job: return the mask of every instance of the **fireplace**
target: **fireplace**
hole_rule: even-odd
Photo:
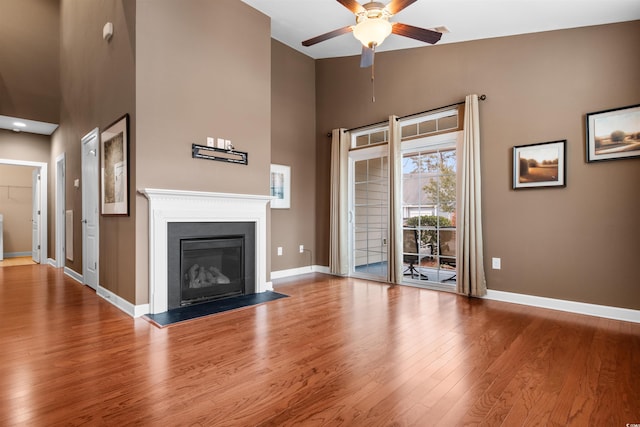
[[[255,293],[255,222],[169,222],[168,227],[168,309],[241,295]]]
[[[221,232],[217,231],[208,235],[232,235],[245,234],[228,231],[231,223],[242,222],[251,224],[255,234],[254,251],[251,255],[247,255],[247,244],[245,239],[245,268],[249,265],[254,266],[253,283],[256,289],[244,291],[248,293],[260,293],[273,289],[271,282],[267,280],[266,256],[267,248],[267,203],[271,200],[270,196],[261,195],[205,192],[163,189],[144,188],[137,190],[148,199],[149,227],[149,273],[148,306],[139,308],[139,314],[151,313],[155,314],[167,311],[169,298],[168,255],[168,234],[169,224],[180,223],[226,223]],[[248,278],[245,271],[245,284]]]

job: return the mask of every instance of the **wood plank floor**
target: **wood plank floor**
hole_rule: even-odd
[[[450,294],[316,274],[276,281],[276,290],[291,297],[160,329],[141,319],[132,319],[82,285],[63,275],[61,270],[39,265],[0,268],[0,426],[108,425],[193,426],[440,426],[479,425],[623,426],[627,423],[640,423],[640,325],[483,300],[473,300]]]
[[[31,256],[22,256],[20,257],[5,258],[2,260],[0,260],[0,267],[8,267],[22,265],[34,265],[36,264],[33,260]]]

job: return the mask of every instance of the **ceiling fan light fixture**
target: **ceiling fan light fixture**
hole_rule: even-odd
[[[354,36],[366,47],[380,46],[387,36],[391,35],[392,29],[392,25],[386,18],[377,18],[371,19],[364,17],[356,24],[353,30]]]

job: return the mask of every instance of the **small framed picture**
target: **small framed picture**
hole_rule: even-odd
[[[270,195],[272,196],[271,205],[272,209],[290,209],[290,166],[271,164],[270,175]]]
[[[636,105],[586,114],[586,144],[587,162],[593,162],[607,160],[634,158],[640,157],[640,105]]]
[[[566,187],[566,140],[555,141],[528,145],[516,146],[513,149],[513,188],[518,189],[542,187]]]
[[[101,211],[102,215],[129,215],[129,181],[128,176],[129,170],[128,153],[129,155],[128,138],[128,113],[104,130],[101,134],[100,140],[101,168]]]

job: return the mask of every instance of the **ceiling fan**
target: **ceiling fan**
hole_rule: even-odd
[[[374,61],[375,48],[381,44],[391,33],[422,41],[433,45],[440,40],[442,33],[405,24],[392,22],[388,19],[418,0],[391,0],[387,5],[373,0],[365,4],[361,4],[355,0],[336,0],[356,15],[356,24],[338,29],[318,36],[302,42],[302,46],[310,46],[346,33],[353,32],[355,37],[363,44],[360,67],[364,68],[372,66]]]

